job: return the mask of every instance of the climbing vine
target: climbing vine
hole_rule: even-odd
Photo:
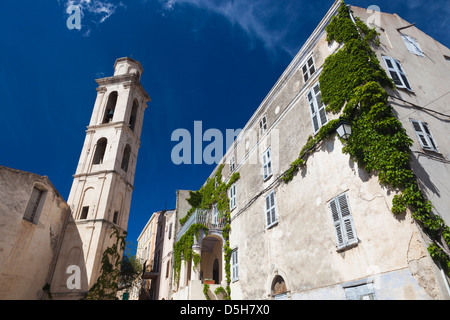
[[[125,248],[125,244],[126,232],[121,233],[114,225],[110,238],[115,237],[116,239],[114,243],[104,251],[101,261],[102,264],[101,269],[101,273],[96,282],[89,291],[86,298],[88,300],[117,300],[116,294],[121,276],[120,266],[122,261],[122,253]]]
[[[230,300],[231,292],[230,286],[231,280],[230,263],[232,250],[229,241],[229,234],[231,229],[230,224],[230,211],[228,193],[229,188],[240,178],[238,171],[232,175],[227,183],[222,181],[222,170],[225,164],[221,164],[218,168],[213,178],[208,179],[204,186],[197,191],[190,191],[190,196],[187,200],[191,207],[186,216],[179,220],[182,226],[197,209],[203,209],[210,210],[215,203],[219,212],[219,219],[223,219],[225,222],[222,232],[222,236],[225,242],[224,247],[225,254],[224,257],[226,277],[227,284],[226,289],[227,295],[224,296]],[[192,246],[199,233],[200,229],[209,232],[206,226],[199,224],[193,224],[174,246],[174,280],[177,281],[180,275],[182,255],[185,261],[189,261],[192,256],[194,268],[200,262],[201,257],[192,250]]]
[[[343,149],[359,167],[363,168],[370,174],[376,174],[381,185],[395,189],[398,193],[393,199],[392,213],[397,214],[410,210],[413,217],[430,237],[433,242],[428,248],[429,253],[435,260],[440,262],[448,275],[450,268],[449,250],[450,242],[450,229],[439,216],[433,214],[431,202],[426,199],[420,190],[415,176],[410,165],[410,149],[412,142],[399,120],[395,118],[392,107],[388,104],[388,94],[384,88],[396,88],[380,64],[378,59],[372,48],[379,45],[378,33],[356,17],[352,20],[351,13],[343,0],[337,14],[326,28],[328,43],[335,41],[344,46],[326,59],[319,79],[322,98],[328,112],[337,113],[342,112],[342,117],[352,124],[352,134]],[[307,156],[319,142],[327,138],[335,132],[338,120],[333,120],[321,128],[314,138],[310,136],[301,151],[298,159],[293,162],[282,178],[286,183],[292,180],[299,168],[306,165]]]

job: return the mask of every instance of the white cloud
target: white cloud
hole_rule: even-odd
[[[244,0],[159,0],[165,10],[170,11],[174,10],[177,4],[187,4],[222,15],[234,25],[238,25],[246,32],[249,37],[258,39],[262,41],[267,49],[282,48],[292,54],[296,54],[286,47],[285,48],[283,41],[289,30],[290,22],[294,19],[298,18],[297,13],[291,11],[282,4],[277,1],[269,0],[256,0],[252,1]],[[279,25],[274,24],[273,17],[285,17],[285,20]]]
[[[90,33],[90,29],[86,21],[93,22],[97,24],[103,23],[105,21],[112,15],[116,12],[117,8],[126,6],[121,2],[115,4],[108,0],[68,0],[63,2],[66,9],[71,6],[76,6],[80,9],[81,19],[81,25],[87,28],[83,35],[88,37]],[[60,2],[62,0],[57,0]]]

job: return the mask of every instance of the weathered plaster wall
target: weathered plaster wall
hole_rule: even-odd
[[[69,207],[50,182],[47,177],[5,167],[0,167],[0,226],[2,231],[0,235],[0,299],[42,299],[44,295],[43,286],[50,281],[55,261],[63,234],[65,222],[70,214]],[[23,219],[24,214],[34,185],[36,185],[45,190],[45,201],[38,220],[36,224]]]

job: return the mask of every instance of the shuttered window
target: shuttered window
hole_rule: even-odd
[[[423,149],[432,151],[439,152],[437,146],[437,145],[432,135],[427,123],[415,120],[411,120],[411,122],[418,138],[420,144]]]
[[[265,114],[260,120],[259,122],[260,132],[261,136],[267,129],[267,119]]]
[[[355,228],[348,201],[347,193],[343,193],[330,201],[329,205],[331,212],[335,230],[338,250],[358,242]]]
[[[389,73],[397,88],[405,88],[411,91],[412,91],[412,89],[402,68],[401,63],[397,60],[393,58],[387,56],[383,56],[383,60],[384,60]]]
[[[263,174],[264,180],[265,180],[272,175],[272,171],[271,156],[270,148],[269,148],[263,153],[262,157],[263,169]]]
[[[318,82],[307,94],[307,98],[313,125],[314,135],[318,132],[320,128],[328,122],[327,116],[326,115],[325,106],[322,101],[321,96],[320,87]]]
[[[405,44],[409,52],[419,56],[423,57],[424,55],[423,51],[422,51],[418,42],[416,39],[410,36],[402,34],[402,37]]]
[[[306,82],[314,73],[315,72],[315,68],[314,63],[312,55],[302,67],[302,71],[305,84]]]
[[[236,206],[236,184],[233,184],[230,188],[230,210],[233,210]]]
[[[40,205],[41,201],[43,198],[44,191],[41,190],[35,187],[34,186],[27,206],[24,214],[23,219],[27,220],[33,223],[37,223],[39,210],[40,210]]]
[[[268,195],[267,195],[265,199],[266,203],[265,205],[266,209],[266,226],[269,227],[273,225],[277,222],[276,212],[275,201],[275,192],[273,191]]]
[[[232,251],[231,260],[232,258],[232,281],[236,281],[239,280],[238,254],[238,252],[237,248]]]
[[[218,226],[219,217],[219,213],[218,208],[216,203],[213,207],[212,220],[212,222],[214,226]]]

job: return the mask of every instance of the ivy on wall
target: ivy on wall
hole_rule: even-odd
[[[104,251],[101,261],[102,264],[101,269],[101,273],[96,282],[89,291],[86,297],[87,300],[116,300],[118,299],[116,295],[121,277],[121,270],[120,266],[122,262],[122,253],[125,248],[125,244],[126,232],[121,233],[114,225],[110,238],[115,237],[115,242]]]
[[[228,193],[229,188],[240,178],[240,174],[237,172],[232,175],[227,183],[222,181],[222,171],[225,164],[221,164],[218,168],[214,177],[207,180],[206,184],[197,191],[190,191],[190,196],[187,200],[191,207],[186,216],[179,220],[182,226],[197,209],[202,209],[211,210],[215,203],[219,212],[219,219],[224,219],[225,224],[222,230],[222,236],[225,242],[224,247],[225,252],[224,259],[227,285],[225,290],[227,291],[226,299],[230,299],[231,293],[230,285],[231,281],[231,263],[230,265],[232,249],[230,248],[229,235],[231,229],[230,224],[230,211]],[[197,238],[200,230],[204,230],[207,235],[208,229],[206,226],[199,224],[193,224],[174,246],[174,281],[178,281],[180,276],[181,264],[181,260],[188,261],[193,257],[193,268],[201,261],[201,257],[192,250],[192,246]]]
[[[416,177],[410,166],[410,149],[412,142],[399,120],[395,118],[392,107],[388,104],[388,94],[384,88],[396,88],[381,66],[373,48],[379,45],[378,33],[356,17],[352,20],[350,10],[342,0],[337,16],[333,17],[326,29],[328,43],[335,41],[342,45],[340,49],[326,59],[319,80],[323,103],[327,105],[326,110],[336,114],[342,112],[342,117],[352,124],[352,134],[343,148],[343,152],[350,155],[351,159],[370,174],[376,174],[381,185],[392,188],[399,193],[393,198],[392,213],[397,214],[410,210],[412,216],[429,236],[433,243],[427,249],[434,260],[439,261],[448,275],[450,270],[449,248],[450,244],[450,229],[439,216],[433,214],[431,202],[426,200],[419,188]],[[327,138],[334,133],[339,120],[333,120],[323,126],[315,137],[310,136],[301,151],[298,159],[293,162],[282,178],[287,183],[292,180],[299,168],[306,165],[307,156],[319,142]]]

